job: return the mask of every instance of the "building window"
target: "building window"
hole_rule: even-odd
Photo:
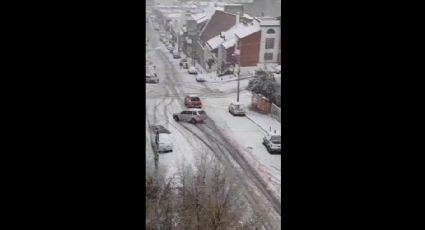
[[[264,60],[272,60],[273,58],[273,53],[265,53],[264,56]]]
[[[274,38],[266,38],[265,49],[272,49],[274,48],[274,44],[275,40]]]
[[[273,29],[268,29],[266,33],[269,34],[274,34],[275,32],[275,30]]]

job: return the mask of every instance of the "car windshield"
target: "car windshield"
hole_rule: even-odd
[[[201,100],[197,97],[191,97],[191,101],[199,101]]]
[[[272,136],[271,138],[271,142],[275,144],[281,144],[281,136]]]
[[[237,110],[243,109],[243,105],[235,105],[235,109],[239,109]]]

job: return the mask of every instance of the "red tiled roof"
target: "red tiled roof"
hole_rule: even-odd
[[[203,29],[201,33],[200,38],[202,41],[206,42],[210,39],[220,34],[220,32],[225,31],[226,31],[236,24],[236,15],[231,14],[223,12],[223,11],[216,10],[212,17],[211,18],[207,23]]]

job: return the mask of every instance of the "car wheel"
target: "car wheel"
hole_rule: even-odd
[[[173,117],[176,122],[180,121],[179,120],[178,116],[175,116]]]
[[[271,152],[271,150],[269,146],[267,146],[267,150],[270,154]]]
[[[195,119],[191,119],[190,121],[192,124],[196,124],[196,120]]]

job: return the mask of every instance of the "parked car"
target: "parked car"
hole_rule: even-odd
[[[229,113],[230,113],[235,116],[236,115],[238,115],[245,116],[245,112],[244,105],[242,103],[238,102],[231,102],[231,104],[229,106]]]
[[[188,73],[191,74],[198,74],[198,73],[197,69],[193,66],[189,66],[191,67],[188,67]]]
[[[196,81],[199,82],[205,82],[205,76],[202,74],[197,74],[196,77]]]
[[[173,53],[173,58],[176,59],[177,59],[181,58],[180,53],[176,50],[174,51],[173,51],[172,55]]]
[[[146,75],[145,82],[148,83],[159,83],[159,79],[156,73],[148,71],[147,73],[146,71]]]
[[[281,72],[281,65],[278,65],[273,68],[274,73],[280,74]]]
[[[179,121],[186,121],[192,123],[196,123],[203,122],[206,118],[206,112],[200,109],[188,109],[178,113],[174,113],[173,115],[173,119],[178,122]]]
[[[186,60],[186,58],[182,58],[179,63],[180,66],[186,69],[187,68],[188,68],[187,58]]]
[[[155,145],[158,152],[168,152],[173,151],[173,146],[171,132],[167,129],[161,125],[155,125],[151,127],[155,135]]]
[[[164,133],[159,133],[158,136],[157,140],[156,138],[157,150],[159,152],[172,152],[173,150],[173,145],[172,140],[170,134]]]
[[[281,135],[273,134],[267,134],[263,139],[263,145],[268,149],[266,150],[270,153],[280,153],[281,151]]]
[[[202,108],[202,103],[199,97],[191,95],[187,95],[184,99],[184,103],[186,107],[191,108]]]

